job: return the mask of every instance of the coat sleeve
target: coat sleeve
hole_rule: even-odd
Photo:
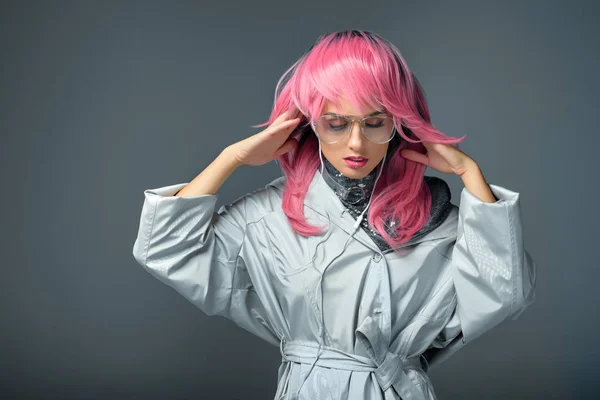
[[[263,260],[253,256],[251,264],[241,256],[246,234],[246,204],[250,195],[243,196],[229,205],[223,206],[215,213],[217,195],[210,194],[184,197],[174,196],[186,183],[145,190],[138,232],[133,248],[133,256],[140,265],[159,280],[172,288],[208,315],[221,315],[273,345],[279,345],[279,340],[272,327],[265,309],[252,284],[248,268],[257,267]],[[253,192],[253,204],[257,203],[257,192]]]
[[[535,293],[537,266],[530,254],[524,249],[523,229],[519,199],[519,194],[497,185],[489,185],[498,202],[492,203],[483,202],[465,188],[461,192],[456,241],[453,247],[450,265],[458,302],[447,323],[431,346],[424,354],[431,367],[440,363],[463,346],[471,342],[509,317],[516,319],[535,299]]]

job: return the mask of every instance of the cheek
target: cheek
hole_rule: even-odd
[[[374,148],[371,154],[373,154],[373,160],[375,164],[379,164],[379,162],[381,162],[387,151],[387,146],[386,146],[382,148],[378,147],[379,148]]]
[[[340,150],[335,148],[330,145],[323,145],[322,143],[321,147],[323,155],[331,162],[334,163],[339,158],[341,154]]]

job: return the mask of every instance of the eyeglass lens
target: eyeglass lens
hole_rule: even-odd
[[[326,142],[334,142],[343,138],[350,130],[352,126],[351,121],[347,118],[343,116],[323,115],[316,120],[316,130],[321,139]],[[364,134],[370,141],[377,143],[384,143],[390,140],[394,127],[392,118],[383,116],[374,116],[366,119],[362,120],[361,126]]]

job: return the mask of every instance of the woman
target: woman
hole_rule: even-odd
[[[265,130],[228,147],[192,181],[145,191],[139,231],[133,250],[134,258],[153,275],[175,289],[208,315],[222,315],[261,338],[280,347],[282,357],[275,399],[433,399],[437,398],[426,371],[507,318],[516,318],[535,298],[536,265],[524,247],[518,192],[487,184],[476,162],[454,145],[464,139],[445,136],[432,125],[422,90],[396,47],[373,32],[354,30],[323,35],[284,75],[277,85],[274,108]],[[215,211],[216,192],[235,169],[243,165],[261,165],[277,158],[285,175]],[[423,176],[426,168],[460,176],[465,187],[460,195],[460,208],[450,202],[450,189],[443,179]]]

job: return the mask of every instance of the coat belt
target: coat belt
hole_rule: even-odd
[[[405,371],[410,368],[424,370],[424,366],[421,362],[421,356],[405,359],[401,359],[398,355],[388,351],[380,363],[374,358],[366,357],[346,352],[331,347],[323,346],[316,364],[323,367],[354,371],[373,372],[380,387],[384,391],[393,386],[403,400],[423,399],[423,393],[408,376]],[[307,364],[312,364],[319,350],[317,345],[296,341],[282,341],[281,345],[282,361],[286,361]]]

